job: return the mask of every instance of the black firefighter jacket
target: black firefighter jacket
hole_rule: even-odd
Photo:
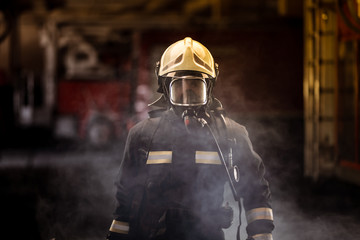
[[[183,120],[175,114],[172,110],[168,110],[160,116],[147,119],[134,126],[129,132],[119,175],[116,182],[117,190],[117,206],[107,239],[146,239],[219,240],[223,239],[221,208],[223,204],[224,185],[228,179],[213,137],[208,128],[199,126],[189,133],[186,129]],[[272,240],[273,221],[268,182],[264,178],[265,170],[261,158],[254,152],[246,130],[244,127],[227,118],[227,130],[217,122],[214,113],[208,122],[218,140],[224,155],[228,156],[229,150],[227,139],[232,138],[232,163],[239,168],[239,181],[234,183],[236,190],[243,202],[247,220],[247,232],[250,239]]]

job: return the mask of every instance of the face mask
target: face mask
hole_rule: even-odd
[[[170,102],[175,106],[201,106],[207,104],[207,85],[205,79],[201,77],[189,76],[183,76],[181,77],[173,77],[169,87]]]

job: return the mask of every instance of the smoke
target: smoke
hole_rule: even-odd
[[[308,197],[289,195],[284,198],[274,198],[273,204],[275,217],[276,228],[274,232],[274,239],[290,239],[294,240],[301,239],[324,239],[328,240],[343,239],[358,239],[360,235],[359,224],[359,218],[354,214],[344,214],[336,213],[335,209],[325,211],[312,208],[305,211],[301,205],[305,203],[301,201]],[[314,193],[313,201],[319,200]],[[299,201],[298,201],[294,198],[299,198]],[[338,206],[332,206],[335,208]]]
[[[288,119],[282,119],[277,117],[267,118],[248,118],[237,120],[246,125],[255,149],[263,159],[268,171],[267,177],[270,182],[273,203],[275,226],[274,239],[290,240],[305,239],[313,240],[326,239],[357,239],[360,235],[358,227],[359,219],[350,212],[340,213],[336,210],[339,206],[335,200],[341,196],[334,194],[328,198],[319,196],[311,187],[302,177],[301,163],[302,159],[302,120],[295,119],[289,124]],[[112,219],[112,213],[115,208],[113,183],[119,167],[122,150],[120,147],[117,151],[109,152],[74,152],[50,154],[42,153],[35,154],[33,162],[34,167],[48,166],[51,170],[48,176],[47,192],[38,197],[37,217],[42,238],[71,239],[99,238],[103,239],[106,234]],[[224,230],[226,239],[235,239],[238,222],[238,205],[233,199],[230,189],[226,186],[224,196],[225,202],[229,202],[235,213],[233,225],[228,229]],[[241,239],[246,239],[246,222],[243,211],[242,216]],[[323,209],[318,207],[322,203],[327,203],[330,207]]]
[[[291,240],[303,239],[316,240],[322,239],[326,240],[339,239],[358,239],[360,235],[360,230],[358,227],[360,223],[359,213],[360,209],[357,203],[360,198],[360,191],[359,187],[348,184],[335,179],[329,179],[326,181],[316,183],[303,178],[303,122],[301,117],[272,115],[268,116],[257,115],[240,118],[237,120],[244,124],[247,128],[255,149],[262,158],[267,168],[267,179],[269,180],[272,193],[272,203],[274,214],[275,229],[273,233],[274,239]]]
[[[115,208],[115,204],[114,200],[115,192],[113,183],[119,167],[120,160],[119,152],[92,152],[83,152],[59,153],[47,155],[38,155],[34,164],[35,167],[47,167],[49,172],[43,179],[47,182],[44,191],[38,196],[37,207],[37,219],[42,239],[104,239],[106,235],[112,219],[112,213]]]
[[[2,173],[7,169],[23,169],[27,176],[22,187],[29,190],[17,188],[18,191],[29,191],[30,187],[35,188],[31,191],[37,194],[34,200],[36,204],[36,216],[37,226],[42,239],[104,239],[112,219],[112,213],[115,207],[113,183],[119,168],[123,144],[119,143],[118,148],[107,151],[43,151],[33,152],[29,155],[21,152],[15,154],[3,151],[0,166]],[[359,198],[359,188],[351,188],[332,182],[316,187],[302,178],[301,167],[302,156],[301,152],[302,144],[302,137],[295,138],[289,130],[300,125],[301,121],[290,126],[286,121],[280,121],[252,119],[248,118],[241,121],[247,126],[255,149],[263,159],[268,170],[268,178],[271,186],[275,222],[274,239],[290,240],[305,239],[313,240],[352,239],[358,239],[360,235],[359,220],[360,209],[358,205]],[[224,230],[226,239],[235,239],[238,222],[237,216],[238,212],[237,204],[233,199],[230,189],[226,186],[224,196],[225,200],[233,207],[235,214],[233,225],[228,229]],[[246,221],[242,212],[241,239],[246,239]],[[14,186],[17,181],[10,173],[9,178]],[[27,202],[27,198],[20,201]]]

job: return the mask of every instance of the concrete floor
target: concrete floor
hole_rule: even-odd
[[[0,193],[1,233],[12,239],[41,240],[60,239],[104,239],[112,219],[111,214],[115,207],[113,182],[119,167],[121,156],[121,149],[110,149],[106,151],[87,151],[80,149],[66,150],[60,149],[2,150],[0,158],[0,183],[2,191]],[[274,173],[270,178],[273,195],[273,205],[276,228],[274,232],[274,239],[280,240],[317,240],[321,239],[328,240],[348,240],[360,239],[360,188],[333,179],[315,184],[299,177],[288,177],[292,174],[279,174],[278,170],[271,168],[269,174]],[[225,231],[227,239],[235,239],[236,220],[234,226]],[[224,197],[235,207],[231,199],[231,192],[227,190]],[[245,239],[245,230],[242,226],[242,239]]]

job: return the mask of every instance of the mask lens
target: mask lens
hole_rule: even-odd
[[[189,77],[180,77],[178,78],[173,78],[170,84],[170,100],[172,104],[180,106],[197,106],[206,104],[207,100],[206,93],[206,83],[203,78]]]

